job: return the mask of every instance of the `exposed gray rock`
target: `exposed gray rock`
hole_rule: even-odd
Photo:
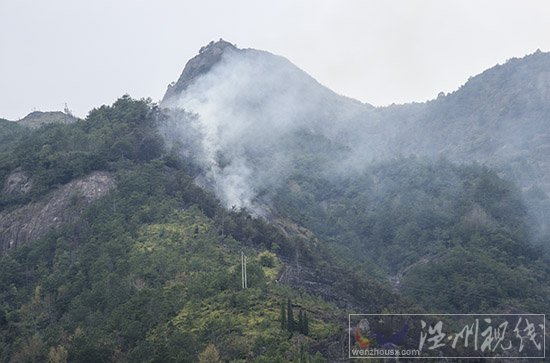
[[[34,241],[44,236],[50,231],[69,224],[77,222],[86,206],[109,192],[115,185],[114,177],[110,173],[104,172],[94,172],[84,177],[74,180],[62,186],[38,202],[33,202],[8,212],[0,212],[0,255],[14,249],[20,245]],[[11,178],[17,181],[12,185],[20,185],[25,178],[20,174],[12,173],[18,175]]]
[[[172,97],[178,95],[190,85],[200,76],[206,73],[216,64],[220,61],[225,51],[241,51],[232,44],[221,39],[217,42],[211,42],[206,46],[201,48],[198,55],[188,61],[184,69],[177,82],[170,84],[166,92],[162,101],[162,104],[166,105]]]
[[[18,168],[11,173],[6,179],[2,190],[2,194],[9,197],[15,197],[27,194],[31,190],[32,186],[32,181],[26,173],[22,169]]]

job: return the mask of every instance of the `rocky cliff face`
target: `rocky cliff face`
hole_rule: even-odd
[[[32,186],[32,182],[29,176],[22,169],[18,168],[11,173],[6,179],[2,190],[2,194],[11,198],[21,196],[27,194],[31,190]]]
[[[188,61],[184,69],[177,82],[170,84],[166,92],[162,101],[163,106],[169,104],[172,98],[186,89],[200,76],[207,73],[212,69],[212,67],[220,61],[224,52],[238,52],[240,50],[230,43],[221,39],[217,42],[211,42],[206,46],[201,48],[198,55]]]
[[[13,210],[0,212],[0,254],[6,253],[20,245],[31,242],[45,236],[50,231],[78,221],[84,208],[91,203],[104,195],[115,187],[114,177],[108,172],[93,172],[85,177],[71,181],[56,190],[41,200],[17,208]],[[2,192],[13,195],[27,192],[32,182],[22,170],[16,170],[7,178]]]

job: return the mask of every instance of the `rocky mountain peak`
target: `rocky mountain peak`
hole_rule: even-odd
[[[236,46],[220,38],[217,42],[212,41],[207,45],[199,49],[199,54],[188,61],[184,68],[184,69],[177,82],[170,84],[162,100],[162,104],[166,104],[172,97],[179,94],[195,81],[199,76],[208,72],[216,64],[221,60],[224,53],[235,51],[241,51]]]

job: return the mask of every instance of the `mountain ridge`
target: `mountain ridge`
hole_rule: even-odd
[[[375,108],[337,96],[284,58],[255,50],[232,51],[234,45],[223,43],[221,50],[213,43],[198,54],[211,60],[196,59],[172,87],[174,91],[160,107],[147,100],[134,100],[125,94],[112,105],[94,108],[85,119],[68,124],[52,123],[35,129],[0,120],[0,216],[7,236],[21,239],[9,249],[0,251],[0,362],[57,360],[80,362],[198,362],[208,351],[234,362],[345,361],[349,342],[348,313],[510,313],[544,313],[550,305],[550,260],[534,244],[527,206],[545,216],[544,189],[525,188],[528,183],[542,185],[547,155],[537,149],[547,141],[534,142],[548,121],[540,99],[515,113],[526,101],[505,89],[486,88],[504,104],[488,103],[470,83],[459,97],[446,97],[428,104]],[[528,78],[496,70],[535,93],[541,88],[530,80],[548,68],[546,58],[539,55],[540,70],[526,67]],[[518,143],[485,131],[516,124],[517,116],[532,128],[507,131]],[[293,316],[309,316],[309,329],[295,329]],[[247,256],[248,288],[242,288],[242,254]],[[518,173],[526,165],[541,173]],[[472,102],[462,111],[456,99]],[[35,217],[40,217],[41,227],[33,230]],[[272,213],[261,214],[264,205]]]
[[[199,53],[192,58],[186,63],[182,72],[177,80],[169,84],[165,93],[160,103],[161,106],[166,105],[175,97],[183,92],[199,78],[210,71],[221,62],[227,54],[235,53],[242,55],[248,53],[265,55],[268,58],[280,59],[287,63],[322,87],[325,88],[336,95],[336,93],[325,86],[321,84],[306,72],[293,64],[287,59],[282,56],[276,55],[264,50],[260,50],[252,48],[239,48],[234,44],[220,38],[217,42],[212,41],[208,44],[200,48]],[[346,96],[337,95],[352,102],[371,107],[374,106]]]
[[[299,75],[285,70],[289,67],[299,69],[284,58],[265,52],[247,49],[241,50],[226,41],[221,41],[207,45],[204,51],[188,62],[181,76],[162,101],[160,106],[179,107],[201,115],[201,107],[207,112],[226,113],[226,118],[257,118],[257,122],[263,124],[266,117],[288,129],[287,123],[298,124],[295,129],[303,128],[322,135],[354,150],[357,158],[368,160],[390,158],[397,155],[414,155],[433,158],[444,157],[457,162],[478,162],[501,168],[504,176],[519,183],[524,190],[538,186],[550,196],[550,160],[543,159],[544,150],[550,150],[550,134],[547,128],[550,111],[550,54],[538,51],[522,58],[514,58],[472,77],[455,91],[427,102],[379,107],[356,103],[327,89],[304,72],[305,81],[295,81]],[[196,74],[187,70],[198,59],[209,64],[209,68]],[[213,124],[209,138],[220,136],[215,134],[229,123],[221,119]],[[291,112],[258,109],[263,105],[270,107],[290,108]],[[246,114],[235,114],[232,110],[241,109],[254,105]],[[225,62],[221,65],[225,48],[229,54]],[[262,54],[250,61],[247,54]],[[278,132],[272,132],[272,139],[277,140]],[[527,155],[528,163],[523,162],[522,155]],[[280,73],[272,77],[267,72]],[[276,59],[284,59],[282,66]],[[262,125],[267,131],[271,125]],[[212,123],[212,114],[207,122]],[[226,98],[220,100],[220,93]]]
[[[13,121],[17,123],[17,124],[32,128],[37,128],[43,125],[47,124],[56,123],[66,124],[73,123],[79,119],[75,117],[68,112],[54,111],[33,111],[23,118],[17,121]]]

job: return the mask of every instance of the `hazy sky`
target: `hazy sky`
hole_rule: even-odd
[[[178,78],[186,61],[195,55],[201,46],[221,37],[242,47],[263,49],[286,57],[325,85],[341,94],[377,105],[433,99],[440,91],[453,91],[471,76],[512,57],[519,57],[537,50],[550,51],[550,2],[545,0],[493,1],[478,0],[390,1],[357,0],[305,1],[288,0],[178,1],[98,0],[90,1],[66,0],[33,1],[27,0],[0,0],[0,118],[17,119],[34,110],[61,110],[66,102],[77,116],[85,116],[91,108],[107,103],[126,93],[138,98],[150,97],[157,102],[162,97],[168,83]]]

